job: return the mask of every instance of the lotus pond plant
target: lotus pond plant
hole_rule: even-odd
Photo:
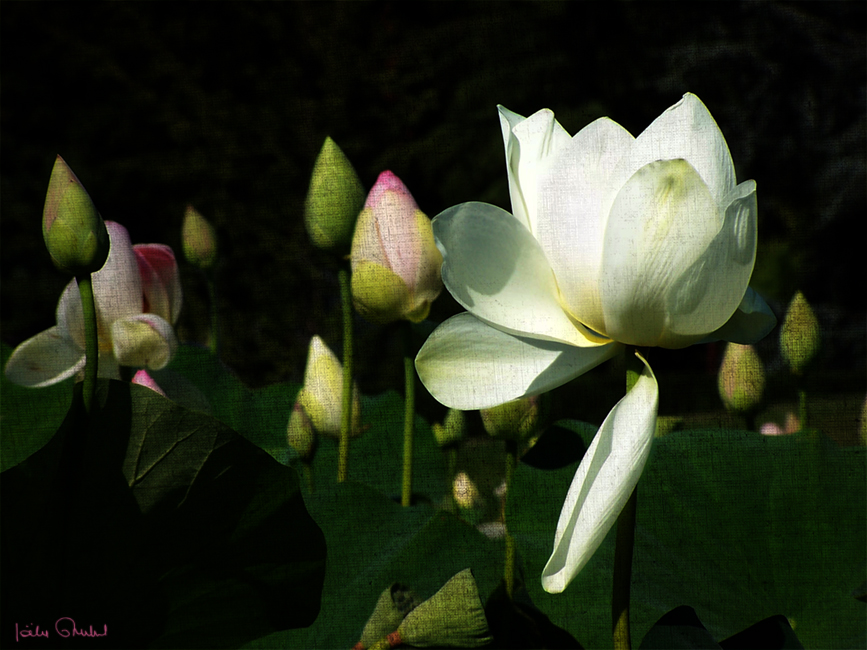
[[[499,108],[513,212],[483,203],[465,203],[445,210],[433,220],[434,236],[444,259],[442,274],[446,288],[467,311],[449,319],[433,332],[417,356],[416,365],[422,382],[437,400],[452,408],[481,409],[552,390],[629,348],[658,347],[677,349],[714,339],[753,344],[775,326],[775,315],[749,285],[755,259],[757,223],[756,182],[749,180],[738,184],[728,145],[709,111],[695,95],[687,94],[636,137],[611,119],[601,117],[571,137],[547,109],[525,118],[503,107]],[[546,592],[563,591],[595,552],[632,494],[648,457],[656,426],[659,387],[650,366],[638,352],[641,368],[634,385],[610,412],[578,468],[563,505],[550,559],[541,576]]]

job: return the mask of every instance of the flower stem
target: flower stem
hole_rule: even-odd
[[[798,405],[799,429],[801,431],[808,429],[808,412],[806,391],[802,388],[798,388]]]
[[[82,304],[85,333],[86,365],[82,393],[85,411],[90,414],[98,375],[98,330],[91,274],[87,273],[76,277]]]
[[[401,503],[403,507],[411,506],[412,492],[412,478],[414,425],[415,379],[415,371],[411,347],[411,336],[412,332],[410,322],[402,323],[405,329],[404,349],[405,393],[403,473]]]
[[[505,549],[504,578],[508,599],[512,600],[514,596],[515,555],[516,556],[514,540],[508,529],[508,525],[506,519],[506,509],[504,501],[503,512],[503,520],[505,532]],[[505,495],[503,499],[508,499],[509,492],[514,472],[517,462],[518,443],[514,440],[506,440],[506,447]]]
[[[348,475],[349,438],[351,425],[353,388],[352,376],[353,366],[353,328],[349,270],[345,264],[339,270],[338,275],[340,288],[343,322],[343,386],[337,481],[346,482]]]
[[[209,346],[212,355],[217,356],[219,348],[219,334],[218,309],[216,285],[214,275],[210,270],[205,272],[209,298],[210,316],[210,335]]]
[[[636,486],[618,517],[617,523],[613,583],[612,606],[612,623],[613,645],[616,650],[629,650],[631,646],[629,612],[632,562],[636,516],[637,490]],[[626,354],[627,371],[626,376],[626,393],[633,388],[641,373],[641,363],[630,349]]]

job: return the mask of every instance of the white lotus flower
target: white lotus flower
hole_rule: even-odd
[[[752,344],[770,331],[777,320],[762,299],[747,287],[755,261],[757,212],[754,180],[738,184],[727,144],[708,110],[696,96],[689,94],[662,114],[637,139],[609,118],[598,119],[571,137],[546,109],[526,119],[500,106],[513,214],[484,203],[465,203],[446,210],[432,221],[435,238],[444,258],[442,280],[457,301],[469,310],[446,321],[428,339],[415,360],[420,378],[431,393],[445,405],[463,410],[480,409],[554,389],[608,359],[627,345],[678,348],[713,339]],[[550,592],[561,592],[597,549],[637,482],[646,461],[655,428],[658,387],[648,366],[634,389],[613,408],[579,468],[562,511],[551,558],[543,573],[543,587]]]

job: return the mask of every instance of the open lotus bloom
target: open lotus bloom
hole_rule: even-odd
[[[91,274],[97,315],[100,377],[120,379],[118,365],[160,369],[167,365],[177,348],[177,340],[173,328],[181,308],[182,295],[177,265],[171,248],[161,244],[141,244],[132,246],[126,229],[118,223],[106,221],[110,242],[109,257],[100,271]],[[68,284],[61,297],[56,313],[57,325],[21,343],[14,351],[5,368],[6,377],[15,384],[32,387],[45,387],[69,378],[83,369],[86,361],[83,312],[77,283],[74,279]]]
[[[351,258],[352,275],[351,282],[353,301],[359,313],[372,322],[385,323],[403,319],[418,323],[427,317],[431,304],[443,289],[440,271],[442,257],[435,244],[429,219],[419,208],[405,185],[389,170],[381,174],[369,194],[364,208],[359,215],[352,243]]]
[[[754,180],[737,184],[729,149],[715,121],[699,98],[688,93],[636,138],[612,120],[601,117],[571,137],[546,109],[526,119],[500,106],[513,215],[489,204],[465,203],[446,210],[433,220],[433,231],[443,258],[443,284],[468,311],[445,321],[429,338],[415,360],[420,378],[431,393],[444,405],[465,410],[485,408],[554,389],[615,355],[624,345],[681,348],[701,341],[726,340],[744,344],[756,342],[771,330],[777,321],[765,302],[748,287],[755,259],[757,206]],[[647,458],[655,429],[658,389],[654,375],[647,366],[637,384],[612,410],[578,469],[562,511],[551,558],[543,573],[543,587],[550,592],[561,592],[599,546],[637,482]]]
[[[303,386],[296,399],[296,406],[300,406],[312,426],[313,430],[319,434],[334,438],[340,438],[343,384],[343,366],[332,351],[319,336],[314,336],[310,343]],[[359,437],[363,430],[360,424],[361,408],[357,386],[353,385],[350,437]]]

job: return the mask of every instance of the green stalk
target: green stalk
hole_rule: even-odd
[[[807,400],[806,391],[802,388],[798,388],[798,414],[800,427],[799,428],[800,431],[805,431],[808,427],[808,417]]]
[[[629,650],[631,646],[629,612],[632,562],[636,516],[637,488],[633,491],[618,518],[617,522],[612,601],[612,623],[613,647],[617,650]],[[642,371],[642,364],[631,349],[626,352],[626,393],[633,388]]]
[[[505,549],[504,578],[508,599],[513,601],[514,593],[515,560],[516,554],[514,540],[508,529],[508,524],[506,520],[506,508],[504,503],[503,512],[503,518],[505,533]],[[506,440],[506,447],[505,495],[507,500],[517,462],[517,457],[518,443],[514,440]]]
[[[86,273],[76,277],[82,304],[85,334],[86,363],[82,394],[86,413],[90,414],[98,375],[98,332],[97,321],[91,274]]]
[[[216,285],[213,272],[209,271],[205,271],[206,281],[208,289],[210,313],[210,337],[209,346],[212,355],[217,356],[219,348],[219,335],[218,312]]]
[[[341,296],[343,323],[343,387],[337,482],[345,482],[348,477],[348,463],[352,408],[353,386],[352,378],[353,364],[353,335],[352,308],[349,271],[345,263],[340,269],[338,274]]]
[[[413,357],[411,350],[411,327],[410,322],[402,323],[405,329],[404,350],[405,394],[403,472],[401,503],[404,508],[410,506],[412,497],[414,420],[415,372]]]

